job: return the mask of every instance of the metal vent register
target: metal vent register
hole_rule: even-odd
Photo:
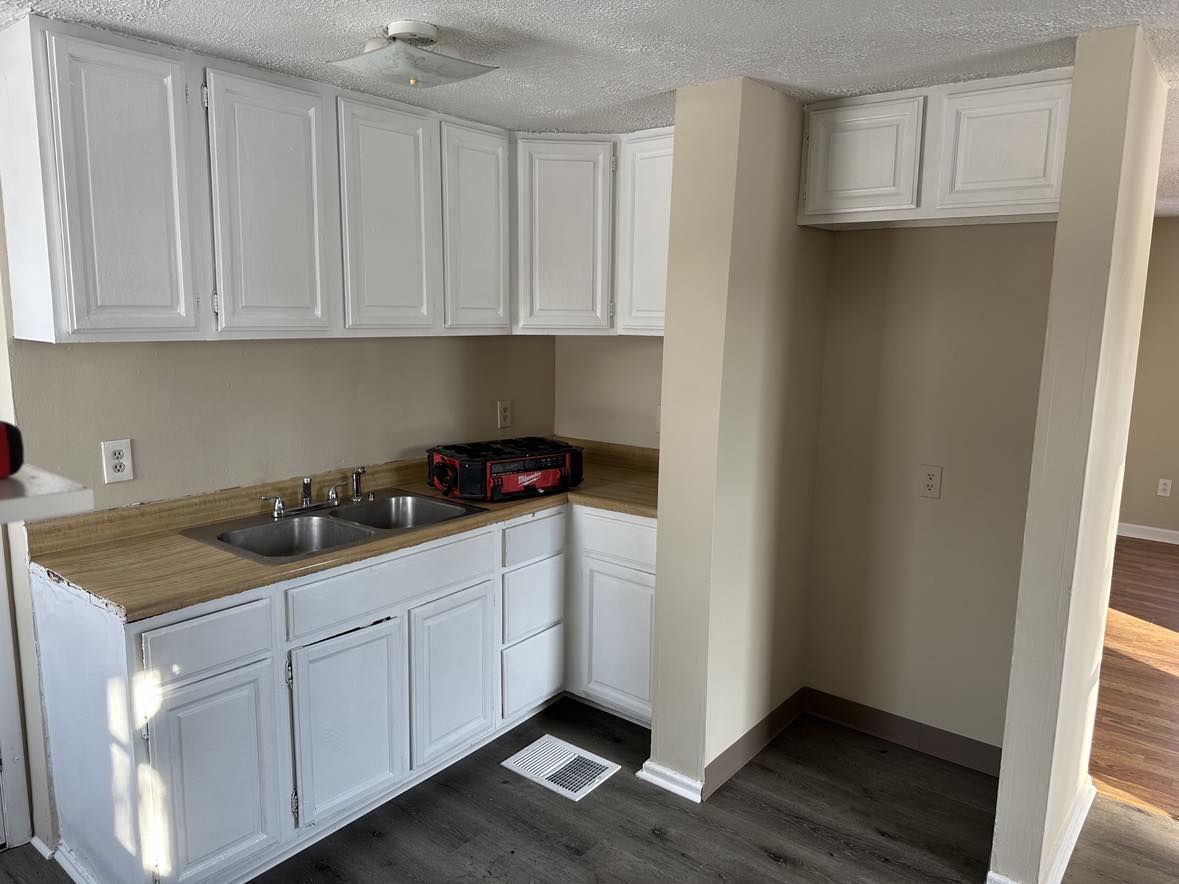
[[[503,766],[549,789],[573,800],[578,801],[620,769],[618,765],[549,735],[546,735],[503,762]]]

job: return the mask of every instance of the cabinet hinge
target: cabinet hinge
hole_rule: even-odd
[[[215,288],[211,291],[211,299],[212,309],[214,317],[219,317],[220,313],[220,301],[219,294]]]
[[[160,884],[161,880],[160,872],[158,865],[153,868],[152,872],[151,877],[153,884]]]
[[[612,299],[609,304],[609,320],[612,324],[615,317],[615,304]]]
[[[612,172],[617,170],[617,155],[612,151],[610,161],[610,167]]]
[[[144,743],[149,742],[150,738],[149,724],[145,721],[139,729],[139,734]]]
[[[297,789],[293,787],[291,792],[290,805],[292,814],[296,824],[299,822],[299,799]]]
[[[292,663],[289,658],[286,663],[285,672],[285,681],[288,688],[293,690],[293,668]]]
[[[208,109],[209,105],[209,93],[207,84],[202,84],[201,89],[201,102],[203,108]]]

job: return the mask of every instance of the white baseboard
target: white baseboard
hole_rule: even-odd
[[[33,836],[29,842],[45,860],[52,860],[54,856],[54,851],[48,847],[42,839],[38,836]]]
[[[995,872],[989,872],[985,884],[1018,884],[1020,883]]]
[[[703,782],[686,776],[654,762],[648,759],[636,774],[637,777],[656,786],[697,803],[702,801]]]
[[[1091,778],[1087,777],[1085,786],[1080,791],[1075,801],[1066,827],[1057,846],[1046,876],[1043,880],[1044,884],[1060,884],[1063,878],[1084,824],[1096,795],[1096,790]]]
[[[75,884],[101,884],[89,872],[84,865],[80,863],[65,843],[59,843],[58,848],[52,854],[53,858]]]
[[[1123,522],[1118,525],[1118,535],[1120,536],[1179,545],[1179,530],[1174,530]]]

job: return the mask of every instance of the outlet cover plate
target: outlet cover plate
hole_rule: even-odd
[[[513,422],[512,407],[512,400],[499,400],[497,403],[497,427],[500,429],[510,428]]]
[[[923,464],[921,467],[919,492],[921,497],[935,499],[941,499],[942,475],[942,466],[938,465]]]
[[[134,472],[130,439],[103,441],[101,445],[104,481],[108,484],[118,482],[131,481],[134,477]]]

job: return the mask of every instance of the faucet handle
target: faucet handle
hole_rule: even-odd
[[[273,496],[262,496],[260,500],[267,501],[274,501],[273,512],[273,517],[276,519],[283,517],[285,513],[285,506],[284,501],[281,495],[275,495]]]
[[[329,487],[327,494],[327,500],[334,504],[339,502],[339,489],[346,487],[346,483],[336,483]]]

